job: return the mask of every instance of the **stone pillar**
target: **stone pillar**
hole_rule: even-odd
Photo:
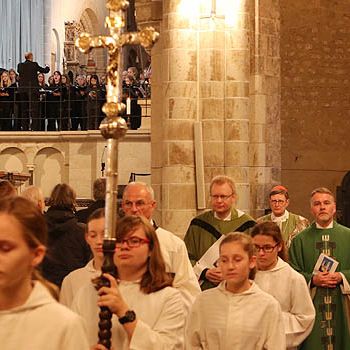
[[[223,174],[232,176],[236,182],[239,197],[238,207],[253,214],[264,204],[264,189],[269,187],[275,176],[279,177],[280,161],[279,82],[279,2],[273,1],[243,0],[239,2],[222,2],[216,9],[225,9],[211,16],[207,6],[193,7],[189,12],[197,11],[196,16],[190,16],[182,11],[186,1],[168,0],[163,2],[163,15],[161,27],[161,39],[154,49],[152,59],[153,74],[152,83],[152,182],[158,195],[159,211],[159,222],[165,227],[183,237],[192,217],[199,212],[197,200],[196,176],[194,123],[202,123],[203,168],[205,188],[205,198],[208,198],[208,185],[213,176]]]
[[[251,195],[251,213],[257,217],[264,214],[264,208],[268,208],[268,194],[273,185],[281,181],[281,134],[280,111],[280,31],[280,2],[271,0],[255,0],[251,13],[251,42],[250,49],[251,53],[250,64],[251,68],[250,81],[250,99],[251,103],[250,120],[250,141],[249,152]]]
[[[44,21],[43,25],[44,39],[44,63],[50,65],[51,61],[51,19],[52,15],[51,13],[52,7],[52,3],[51,5],[52,0],[45,0],[44,3]]]

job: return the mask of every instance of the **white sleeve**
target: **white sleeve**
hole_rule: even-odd
[[[137,319],[136,327],[133,333],[129,346],[129,350],[182,350],[184,341],[183,337],[184,331],[185,316],[183,310],[183,302],[180,293],[177,291],[172,289],[170,294],[165,300],[159,317],[152,328],[140,319]]]
[[[269,319],[263,323],[267,324],[268,329],[267,332],[267,339],[264,346],[264,349],[269,350],[286,350],[286,339],[281,309],[279,304],[277,301],[271,305],[271,311]]]
[[[283,320],[285,328],[287,347],[295,347],[301,344],[311,332],[314,324],[315,316],[315,311],[308,287],[304,278],[301,274],[293,278],[290,291],[291,295],[290,299],[291,303],[291,307],[289,312],[283,312]]]
[[[87,334],[84,321],[80,316],[76,315],[76,317],[72,318],[70,321],[66,323],[65,333],[62,342],[62,346],[59,348],[66,350],[89,350],[90,348],[87,337]],[[48,348],[50,347],[48,343]]]
[[[73,300],[73,290],[69,275],[65,277],[62,283],[62,284],[59,297],[59,302],[64,305],[70,308]]]
[[[172,258],[173,267],[175,275],[173,286],[180,291],[184,301],[184,304],[187,314],[193,303],[195,298],[201,291],[197,278],[193,270],[193,268],[188,257],[188,252],[185,243],[181,240],[179,240],[178,248],[176,252]]]
[[[202,349],[201,345],[200,332],[200,308],[199,304],[200,304],[198,300],[196,300],[193,305],[191,309],[188,317],[186,322],[185,337],[185,349],[188,350],[193,350]]]

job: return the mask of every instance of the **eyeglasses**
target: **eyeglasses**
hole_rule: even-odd
[[[287,201],[283,200],[273,200],[269,201],[274,205],[278,205],[276,204],[281,205],[282,205]]]
[[[127,208],[129,209],[133,207],[134,204],[137,209],[140,209],[146,206],[149,203],[147,203],[143,200],[138,200],[134,202],[127,200],[125,201],[124,201],[123,205]]]
[[[256,252],[259,252],[261,250],[265,253],[271,253],[279,244],[278,242],[277,244],[273,246],[269,245],[260,246],[255,244],[254,247],[255,245]]]
[[[210,195],[211,198],[216,201],[219,200],[225,201],[229,199],[234,193],[229,194],[231,195]]]
[[[116,243],[116,247],[120,248],[125,242],[129,248],[137,248],[141,246],[143,244],[148,244],[151,242],[147,239],[143,239],[138,237],[130,237],[125,239],[119,240],[117,239]]]

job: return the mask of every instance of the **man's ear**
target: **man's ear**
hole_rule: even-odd
[[[34,249],[33,252],[32,266],[35,267],[39,265],[43,260],[46,253],[46,248],[44,245],[40,245]]]

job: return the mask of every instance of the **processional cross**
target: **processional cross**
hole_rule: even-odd
[[[103,273],[107,272],[113,274],[115,270],[113,259],[115,247],[115,237],[117,213],[118,171],[118,139],[123,138],[127,130],[127,125],[125,121],[121,116],[125,110],[125,106],[121,101],[121,90],[119,66],[121,59],[121,50],[124,45],[131,45],[140,44],[146,48],[152,47],[160,35],[151,27],[146,28],[138,32],[124,32],[125,22],[125,12],[130,3],[125,0],[106,0],[106,6],[109,11],[109,16],[106,17],[106,25],[111,33],[107,36],[92,36],[87,33],[82,33],[76,41],[76,45],[82,53],[89,53],[93,48],[107,48],[109,56],[107,70],[107,100],[102,109],[107,116],[101,123],[100,128],[102,136],[107,140],[106,185],[105,225],[104,234],[104,241],[103,246],[104,260],[102,268]],[[111,345],[111,322],[112,314],[108,308],[102,307],[100,312],[99,333],[99,343],[110,349]]]

